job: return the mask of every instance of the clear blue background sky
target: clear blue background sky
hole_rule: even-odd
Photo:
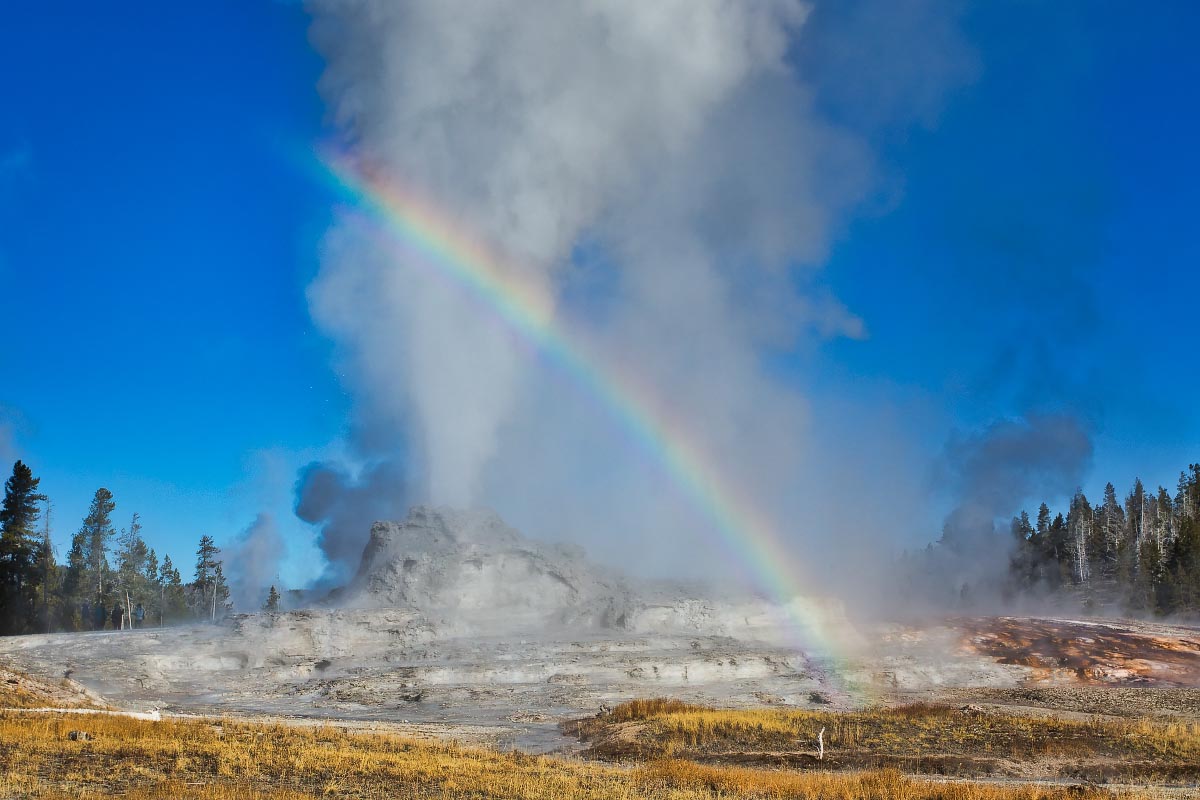
[[[306,39],[307,20],[299,4],[232,0],[191,3],[63,3],[47,1],[6,7],[0,29],[3,110],[0,127],[0,456],[28,460],[53,500],[56,537],[62,550],[98,485],[116,494],[119,525],[138,510],[151,541],[189,568],[195,540],[204,532],[226,541],[268,508],[294,540],[284,582],[300,582],[317,569],[305,526],[287,515],[295,466],[325,452],[344,430],[349,404],[332,369],[328,345],[313,328],[304,297],[333,199],[297,169],[292,156],[328,134],[315,85],[322,66]],[[1200,206],[1200,114],[1198,110],[1200,7],[1190,3],[975,3],[962,22],[980,63],[976,80],[950,97],[935,125],[873,142],[887,177],[878,197],[842,231],[825,274],[836,295],[869,325],[869,340],[828,342],[805,381],[828,397],[856,401],[881,383],[910,388],[937,407],[937,416],[967,428],[1032,409],[1064,408],[1087,417],[1097,434],[1090,494],[1111,478],[1122,493],[1135,476],[1172,487],[1179,469],[1200,458],[1196,314],[1200,307],[1196,213]]]

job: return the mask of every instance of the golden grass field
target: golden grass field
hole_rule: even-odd
[[[592,742],[592,754],[604,758],[679,758],[710,763],[750,763],[833,768],[898,767],[905,771],[965,775],[992,774],[1033,774],[1038,777],[1180,781],[1200,780],[1200,724],[1189,721],[1101,718],[1061,719],[1048,716],[1024,716],[927,704],[849,712],[772,709],[724,710],[697,707],[670,700],[640,700],[618,706],[611,714],[578,722],[573,731]],[[825,761],[816,763],[817,736],[824,729]]]
[[[211,798],[217,800],[258,797],[285,800],[322,797],[383,798],[525,798],[529,800],[640,798],[659,800],[699,800],[703,798],[795,798],[809,800],[1049,800],[1109,797],[1105,791],[1028,786],[1013,787],[966,783],[942,784],[910,779],[893,770],[849,774],[801,772],[706,766],[675,759],[655,760],[633,768],[412,742],[395,736],[351,734],[336,730],[190,721],[147,722],[116,717],[72,717],[5,712],[0,717],[0,796],[47,798]],[[69,741],[70,730],[85,730],[96,738],[85,742]]]
[[[170,720],[154,722],[109,716],[87,716],[8,710],[0,715],[0,797],[63,798],[266,798],[277,800],[308,798],[520,798],[531,800],[642,798],[649,800],[714,800],[718,798],[790,798],[812,800],[1098,800],[1119,795],[1095,788],[936,782],[908,777],[893,769],[846,772],[781,770],[702,764],[684,759],[654,757],[626,766],[416,742],[392,735],[350,733],[333,728],[307,728],[220,721]],[[785,712],[717,712],[661,703],[619,706],[613,724],[644,724],[658,719],[667,741],[711,741],[732,731],[755,738],[780,736],[802,723]],[[14,709],[15,694],[0,687],[0,706]],[[89,741],[71,741],[70,731],[87,731]],[[1125,791],[1119,797],[1140,800],[1151,795]]]

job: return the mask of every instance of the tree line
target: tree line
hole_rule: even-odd
[[[112,518],[117,505],[109,489],[98,489],[62,563],[58,563],[41,510],[47,498],[39,490],[40,480],[24,462],[18,460],[4,486],[4,497],[0,512],[0,635],[56,631],[77,631],[130,625],[140,605],[144,626],[222,619],[232,608],[219,550],[210,536],[200,537],[192,580],[185,584],[180,571],[168,555],[160,559],[144,539],[139,514],[132,514],[128,526],[117,531]]]
[[[39,490],[40,479],[20,460],[5,483],[0,515],[0,635],[60,631],[92,630],[112,623],[98,611],[120,606],[127,612],[140,603],[148,626],[203,620],[217,621],[233,610],[219,549],[209,535],[200,537],[192,579],[186,583],[168,555],[160,560],[143,537],[139,515],[132,513],[128,527],[117,530],[111,519],[116,506],[111,491],[98,489],[61,565],[56,560],[47,525],[39,526],[46,497]],[[1010,601],[1031,596],[1077,599],[1086,610],[1116,609],[1155,614],[1200,614],[1200,463],[1181,473],[1174,495],[1162,487],[1149,493],[1139,478],[1121,501],[1112,482],[1106,485],[1101,502],[1094,504],[1078,489],[1064,512],[1054,512],[1043,502],[1033,517],[1024,510],[1010,522],[1014,545],[1003,588]],[[273,585],[264,609],[277,611],[281,597]]]
[[[1025,511],[1013,519],[1011,529],[1016,545],[1009,566],[1009,588],[1015,593],[1075,594],[1086,608],[1118,607],[1129,611],[1159,614],[1200,614],[1200,464],[1193,464],[1181,473],[1174,496],[1163,486],[1150,493],[1139,479],[1121,501],[1112,483],[1107,483],[1101,502],[1093,505],[1081,490],[1075,493],[1066,512],[1053,514],[1046,502],[1041,504],[1034,519]]]

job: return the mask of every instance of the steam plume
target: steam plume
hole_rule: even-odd
[[[974,435],[954,437],[946,447],[943,468],[959,500],[944,522],[943,534],[932,571],[939,579],[928,583],[936,592],[966,585],[974,592],[973,603],[994,601],[999,581],[1004,579],[1014,542],[1007,529],[1007,521],[1020,511],[1021,504],[1033,497],[1067,496],[1080,485],[1092,458],[1093,445],[1089,434],[1076,417],[1064,414],[1040,414],[1014,420],[999,420]],[[998,520],[1005,528],[997,530]]]
[[[872,158],[861,136],[823,119],[812,84],[797,72],[791,48],[800,47],[811,6],[794,0],[736,3],[719,0],[539,2],[316,0],[312,39],[329,64],[321,88],[355,155],[422,194],[521,273],[564,329],[585,342],[603,369],[618,368],[654,390],[659,412],[689,432],[787,536],[833,538],[802,523],[822,499],[816,477],[837,452],[817,453],[804,399],[764,367],[764,356],[812,337],[866,336],[866,325],[820,286],[816,272],[838,223],[872,185]],[[395,252],[366,222],[347,212],[328,236],[322,271],[309,292],[315,318],[335,337],[359,400],[357,448],[375,464],[401,449],[418,469],[402,484],[385,482],[371,508],[387,512],[404,500],[493,505],[520,528],[583,540],[611,561],[636,545],[643,567],[677,569],[679,548],[704,541],[708,525],[610,419],[455,288]],[[301,516],[326,522],[321,545],[332,560],[346,565],[359,552],[367,530],[344,503],[311,504],[321,487],[369,493],[371,484],[312,470],[302,482]],[[955,67],[919,77],[934,93],[960,79]],[[937,41],[957,39],[939,25]]]
[[[272,517],[264,512],[233,542],[224,548],[223,562],[228,568],[231,596],[235,609],[244,612],[257,610],[262,605],[270,585],[275,582],[276,570],[285,555],[286,545]]]
[[[372,523],[377,520],[403,518],[409,506],[415,499],[408,489],[406,474],[395,461],[386,461],[364,469],[359,476],[352,476],[338,465],[330,463],[313,463],[302,469],[297,485],[296,514],[301,520],[321,526],[321,537],[319,543],[334,568],[335,574],[329,576],[331,580],[343,580],[360,559],[364,541]]]

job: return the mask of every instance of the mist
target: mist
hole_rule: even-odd
[[[286,554],[286,543],[271,515],[263,513],[235,539],[224,547],[223,563],[227,565],[231,599],[235,608],[244,611],[251,611],[261,608],[267,596],[270,586],[278,583],[277,570]],[[281,592],[283,587],[276,586]]]
[[[319,527],[320,535],[318,542],[331,564],[331,572],[324,582],[335,583],[349,577],[361,558],[367,532],[374,521],[402,518],[415,498],[408,488],[407,474],[398,462],[389,460],[366,467],[354,476],[337,463],[314,462],[302,469],[297,481],[295,512],[300,519]]]
[[[1018,543],[1010,531],[1010,521],[1034,498],[1067,498],[1080,486],[1093,458],[1092,434],[1076,416],[1064,413],[1048,413],[998,420],[980,430],[951,436],[937,469],[937,479],[948,487],[956,501],[944,520],[940,540],[908,565],[908,601],[912,610],[944,610],[951,607],[963,611],[999,610],[1009,606],[1006,596],[1009,563]]]
[[[894,409],[846,404],[834,418],[816,418],[804,382],[777,369],[780,356],[798,359],[830,339],[868,337],[871,327],[824,286],[820,268],[844,225],[881,184],[868,132],[934,125],[943,96],[970,80],[975,65],[950,12],[924,3],[904,4],[883,17],[787,0],[742,5],[711,0],[582,3],[342,2],[312,1],[312,41],[328,64],[320,85],[344,149],[371,168],[421,195],[510,266],[605,381],[613,373],[647,390],[646,414],[679,430],[799,554],[814,587],[885,570],[894,544],[886,510],[922,493],[917,471],[892,461],[909,455],[903,424],[882,422]],[[321,272],[308,290],[312,314],[337,345],[339,365],[356,400],[350,447],[360,462],[311,466],[298,483],[298,513],[321,528],[320,543],[335,572],[346,573],[358,562],[372,516],[400,516],[408,502],[490,507],[531,535],[580,543],[601,560],[650,574],[721,578],[754,587],[756,579],[723,551],[711,519],[681,492],[657,452],[634,440],[612,411],[480,305],[381,234],[354,209],[342,209],[323,246]],[[895,47],[864,51],[850,74],[838,75],[846,48],[879,40],[892,14],[905,17]],[[885,456],[828,435],[828,431],[883,430],[895,435]],[[857,502],[859,487],[836,484],[834,476],[878,475],[871,504]],[[874,101],[882,113],[855,120],[837,109]],[[926,53],[918,67],[906,55]]]

